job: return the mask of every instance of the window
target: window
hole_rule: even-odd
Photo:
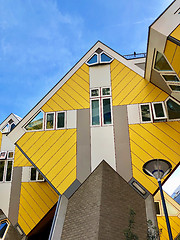
[[[110,88],[97,88],[91,90],[91,125],[95,126],[106,125],[112,124],[112,111],[111,96],[111,92]]]
[[[31,122],[28,123],[25,127],[25,129],[29,131],[30,130],[39,130],[43,129],[43,112],[39,112],[31,121]]]
[[[42,175],[35,169],[37,168],[31,167],[30,170],[30,180],[33,181],[44,181],[44,179]]]
[[[155,210],[157,215],[160,215],[160,206],[159,201],[153,203],[155,203]]]
[[[2,151],[1,153],[0,151],[0,159],[6,159],[7,153],[6,151]]]
[[[5,237],[9,227],[9,221],[7,220],[1,220],[0,223],[0,239],[5,239]]]
[[[12,151],[8,151],[7,155],[7,159],[13,159],[14,157],[14,152]]]
[[[167,81],[172,82],[180,82],[177,76],[175,75],[162,75],[165,80],[165,81],[169,82]]]
[[[172,71],[172,69],[169,64],[167,60],[166,59],[163,54],[157,51],[156,56],[154,68],[159,71]]]
[[[180,119],[180,104],[179,106],[178,102],[176,102],[170,98],[166,101],[166,103],[168,114],[168,118],[171,119]]]
[[[178,91],[179,93],[180,89],[180,85],[169,85],[169,87],[170,87],[172,91]]]
[[[109,63],[114,59],[106,53],[104,52],[100,49],[99,52],[97,49],[96,53],[95,53],[88,59],[87,63],[88,65],[92,65],[104,63]]]
[[[57,115],[57,129],[64,128],[65,128],[65,112],[58,112]]]
[[[141,104],[140,106],[140,110],[141,120],[143,122],[150,122],[152,121],[152,117],[151,108],[149,103],[145,104]]]
[[[12,119],[11,118],[8,122],[8,124],[7,124],[2,128],[1,132],[3,133],[7,133],[11,131],[15,128],[15,125]]]
[[[0,182],[7,182],[11,181],[12,176],[12,172],[13,162],[12,160],[0,160]]]
[[[54,113],[46,113],[46,129],[54,129]]]
[[[167,118],[165,108],[163,103],[162,102],[158,102],[156,103],[152,103],[152,108],[153,112],[154,120],[160,120],[165,119]]]

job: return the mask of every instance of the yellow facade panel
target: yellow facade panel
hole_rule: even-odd
[[[165,49],[164,53],[170,64],[172,63],[173,57],[176,50],[177,45],[169,40],[167,40]]]
[[[61,91],[62,92],[58,92],[51,98],[61,106],[62,110],[70,110],[75,109],[70,105],[69,101],[67,101],[63,99],[63,94],[65,94]],[[60,109],[59,111],[61,111]]]
[[[111,74],[116,67],[117,67],[120,62],[118,60],[114,59],[111,63],[110,66],[110,68]]]
[[[49,101],[41,108],[44,112],[50,112],[54,110],[48,105]]]
[[[172,62],[172,64],[171,64],[174,70],[178,75],[180,71],[180,46],[177,46],[174,56]]]
[[[23,146],[32,136],[33,138],[34,132],[29,132],[25,134],[17,141],[17,143],[19,146]]]
[[[0,131],[0,151],[1,149],[1,145],[2,137],[2,133]]]
[[[48,101],[48,105],[50,105],[52,110],[48,111],[50,112],[55,111],[63,111],[64,109],[62,106],[61,102],[59,101],[55,101],[57,94],[55,95]]]
[[[31,229],[26,222],[21,216],[20,214],[18,217],[18,222],[20,226],[21,226],[23,230],[26,235],[31,231]]]
[[[89,82],[86,81],[76,74],[74,74],[71,78],[72,80],[82,87],[82,88],[88,92],[89,92]]]
[[[157,95],[157,96],[154,100],[154,102],[163,101],[165,101],[169,95],[163,91],[159,90],[161,91],[159,95]]]
[[[179,24],[173,32],[172,32],[170,36],[180,41],[180,26]]]
[[[82,85],[80,85],[75,81],[71,79],[70,86],[71,88],[76,90],[76,92],[80,94],[83,99],[87,102],[86,105],[88,103],[89,105],[89,91],[86,90],[88,89],[83,88]]]
[[[74,168],[63,182],[61,182],[61,184],[56,188],[59,190],[60,194],[62,194],[66,191],[67,187],[68,186],[69,186],[75,181],[76,177],[76,168]]]
[[[159,96],[162,91],[163,90],[161,90],[153,85],[149,85],[149,87],[148,87],[150,91],[149,94],[148,93],[143,101],[143,103],[150,102],[154,102],[157,97]]]
[[[129,76],[127,75],[131,73],[131,71],[126,67],[125,67],[120,71],[118,71],[118,72],[114,78],[113,78],[111,83],[112,85],[112,95],[113,93],[116,97],[116,93],[115,95],[114,90],[117,89],[115,88],[120,89],[119,85],[126,76]]]
[[[111,78],[113,83],[114,81],[114,85],[117,84],[117,78],[116,80],[117,76],[119,80],[121,77],[119,77],[123,74],[121,73],[123,70],[124,74],[127,74],[128,71],[127,70],[131,71],[126,67],[126,66],[121,63],[118,63],[115,68],[111,71]],[[124,71],[125,70],[127,71]]]
[[[22,145],[17,144],[22,148],[23,146],[23,150],[26,154],[28,151],[30,147],[31,149],[31,146],[37,142],[38,142],[39,138],[40,140],[41,138],[45,133],[44,131],[38,131],[34,133],[33,136],[34,137],[29,138],[27,142],[26,142]]]
[[[38,223],[47,213],[56,203],[58,199],[58,195],[56,194],[52,188],[45,186],[49,184],[46,182],[38,183],[40,182],[25,182],[21,184],[21,189],[20,202],[19,209],[18,222],[22,229],[25,233],[27,235]]]
[[[14,165],[14,167],[18,167],[19,165],[19,167],[24,166],[31,166],[31,164],[27,159],[21,152],[17,147],[16,145],[15,150]]]
[[[89,66],[87,64],[83,64],[81,67],[81,69],[87,73],[88,75],[89,73]]]
[[[67,92],[62,89],[61,88],[60,96],[64,99],[66,99],[66,101],[69,105],[73,107],[72,109],[82,109],[83,107],[83,106],[79,104],[77,99],[72,97],[71,94],[71,92]]]
[[[84,71],[80,68],[80,70],[79,68],[76,72],[77,75],[83,79],[88,83],[89,83],[89,74],[88,73]]]

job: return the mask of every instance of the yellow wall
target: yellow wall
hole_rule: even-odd
[[[166,223],[165,217],[163,216],[158,216],[157,218],[158,222],[158,226],[161,231],[162,229],[162,232],[160,236],[160,239],[163,240],[167,240],[165,239],[169,240],[167,228]],[[180,220],[177,216],[175,217],[170,216],[169,219],[171,227],[172,234],[173,236],[173,240],[180,232]]]
[[[23,182],[21,185],[21,191],[19,209],[18,222],[22,229],[25,233],[27,235],[38,223],[58,201],[58,196],[55,191],[51,188],[47,182]]]
[[[180,46],[174,43],[169,40],[167,40],[164,53],[174,70],[180,78],[180,76]],[[178,40],[180,40],[180,25],[171,33],[173,34],[169,35],[177,39]]]
[[[89,108],[89,68],[85,63],[64,85],[60,88],[42,108],[43,112],[59,111],[68,110],[78,109]]]
[[[171,162],[173,168],[179,163],[180,151],[180,132],[177,130],[180,129],[180,122],[161,122],[157,123],[135,124],[129,125],[130,146],[131,152],[133,175],[140,183],[152,193],[158,188],[157,182],[154,178],[150,177],[143,173],[142,168],[145,162],[155,158],[165,159]]]
[[[32,165],[16,146],[15,149],[14,163],[14,167],[21,167],[28,166],[32,166]]]
[[[1,151],[1,147],[2,135],[1,130],[0,132],[0,149]]]
[[[42,131],[25,133],[17,143],[20,147],[27,155],[33,162],[37,167],[46,177],[62,195],[66,189],[76,180],[76,129],[63,129],[65,130]]]
[[[111,70],[112,90],[112,94],[113,106],[120,105],[124,105],[142,103],[153,102],[164,101],[168,96],[166,93],[148,81],[143,78],[139,75],[121,63],[116,60],[114,60],[111,64]]]

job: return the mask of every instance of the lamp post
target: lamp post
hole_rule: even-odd
[[[167,209],[165,201],[163,192],[161,183],[161,179],[165,176],[171,171],[172,167],[172,166],[168,161],[161,159],[154,159],[147,162],[143,165],[143,170],[145,173],[146,174],[153,177],[157,179],[159,186],[162,202],[167,226],[169,237],[170,240],[173,240],[172,235],[170,224],[168,216]]]

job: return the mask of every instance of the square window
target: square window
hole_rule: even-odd
[[[157,216],[158,215],[160,215],[160,206],[159,202],[154,202],[155,204],[155,208]]]
[[[8,151],[7,158],[8,159],[13,159],[14,157],[14,152],[12,151]]]
[[[99,97],[99,89],[92,89],[91,92],[91,97]]]
[[[6,151],[2,151],[1,153],[0,151],[0,159],[6,159],[7,153]]]
[[[110,96],[111,95],[110,90],[110,88],[102,88],[102,96]]]
[[[30,178],[31,181],[36,181],[36,169],[33,167],[31,167]]]

